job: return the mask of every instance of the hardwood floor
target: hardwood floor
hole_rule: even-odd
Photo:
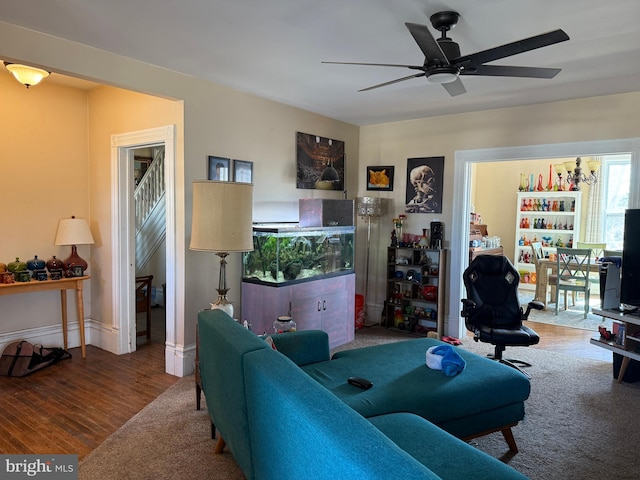
[[[18,453],[26,454],[35,453],[78,454],[81,460],[140,410],[177,381],[177,377],[164,373],[164,310],[154,308],[154,317],[162,313],[162,325],[152,329],[152,341],[145,344],[145,337],[139,337],[137,352],[125,355],[115,355],[89,345],[86,359],[81,358],[80,348],[69,349],[74,358],[62,361],[26,377],[0,377],[0,452],[7,454]]]
[[[87,358],[82,360],[79,348],[70,349],[74,357],[24,378],[0,377],[0,453],[56,453],[77,454],[82,459],[128,420],[175,382],[178,378],[164,373],[164,336],[158,337],[159,329],[154,321],[152,341],[146,344],[141,337],[137,352],[126,355],[114,355],[92,346],[87,346]],[[591,332],[539,323],[528,322],[541,336],[541,344],[531,347],[551,350],[581,357],[611,361],[611,353],[589,344]]]
[[[593,331],[580,329],[570,328],[542,323],[528,321],[526,325],[533,329],[541,336],[540,343],[530,348],[535,348],[562,353],[579,357],[607,361],[612,363],[612,353],[605,349],[589,344],[589,341],[594,335]]]

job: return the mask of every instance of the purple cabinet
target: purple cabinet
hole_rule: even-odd
[[[354,340],[355,273],[278,287],[247,282],[242,282],[242,314],[241,323],[245,320],[249,323],[256,334],[273,333],[273,324],[278,316],[291,314],[299,330],[321,329],[329,334],[330,349]]]

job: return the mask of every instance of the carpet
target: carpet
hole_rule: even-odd
[[[473,445],[512,466],[532,479],[638,479],[636,445],[640,445],[640,384],[617,384],[613,378],[611,363],[579,358],[532,348],[518,348],[518,358],[531,362],[532,390],[526,405],[527,416],[513,431],[520,450],[518,454],[510,453],[502,436],[498,433],[475,439]],[[206,478],[232,480],[245,478],[230,454],[213,455],[215,441],[210,438],[210,424],[206,410],[196,411],[194,381],[192,376],[181,379],[112,435],[81,462],[79,472],[80,480],[137,479],[179,479]],[[410,339],[407,335],[390,332],[380,327],[360,329],[356,334],[356,340],[342,349]],[[484,355],[493,351],[491,346],[466,340],[462,348]]]
[[[215,440],[210,437],[210,421],[205,407],[198,412],[195,407],[195,397],[194,376],[182,378],[132,418],[81,461],[79,467],[79,478],[83,480],[119,480],[202,479],[225,480],[244,479],[244,475],[229,452],[225,451],[222,455],[214,455]]]

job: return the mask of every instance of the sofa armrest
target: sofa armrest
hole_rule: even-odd
[[[299,366],[326,361],[330,360],[330,353],[328,335],[326,332],[319,330],[306,330],[270,335],[278,351],[282,353]]]

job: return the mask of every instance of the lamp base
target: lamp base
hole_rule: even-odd
[[[234,312],[234,308],[233,303],[229,301],[225,295],[219,295],[218,299],[213,303],[210,304],[212,310],[215,309],[219,309],[223,311],[229,315],[233,319]]]
[[[72,250],[71,254],[68,258],[64,260],[64,268],[71,270],[75,267],[82,267],[82,275],[88,267],[88,263],[77,254],[77,249],[76,245],[72,245]]]

